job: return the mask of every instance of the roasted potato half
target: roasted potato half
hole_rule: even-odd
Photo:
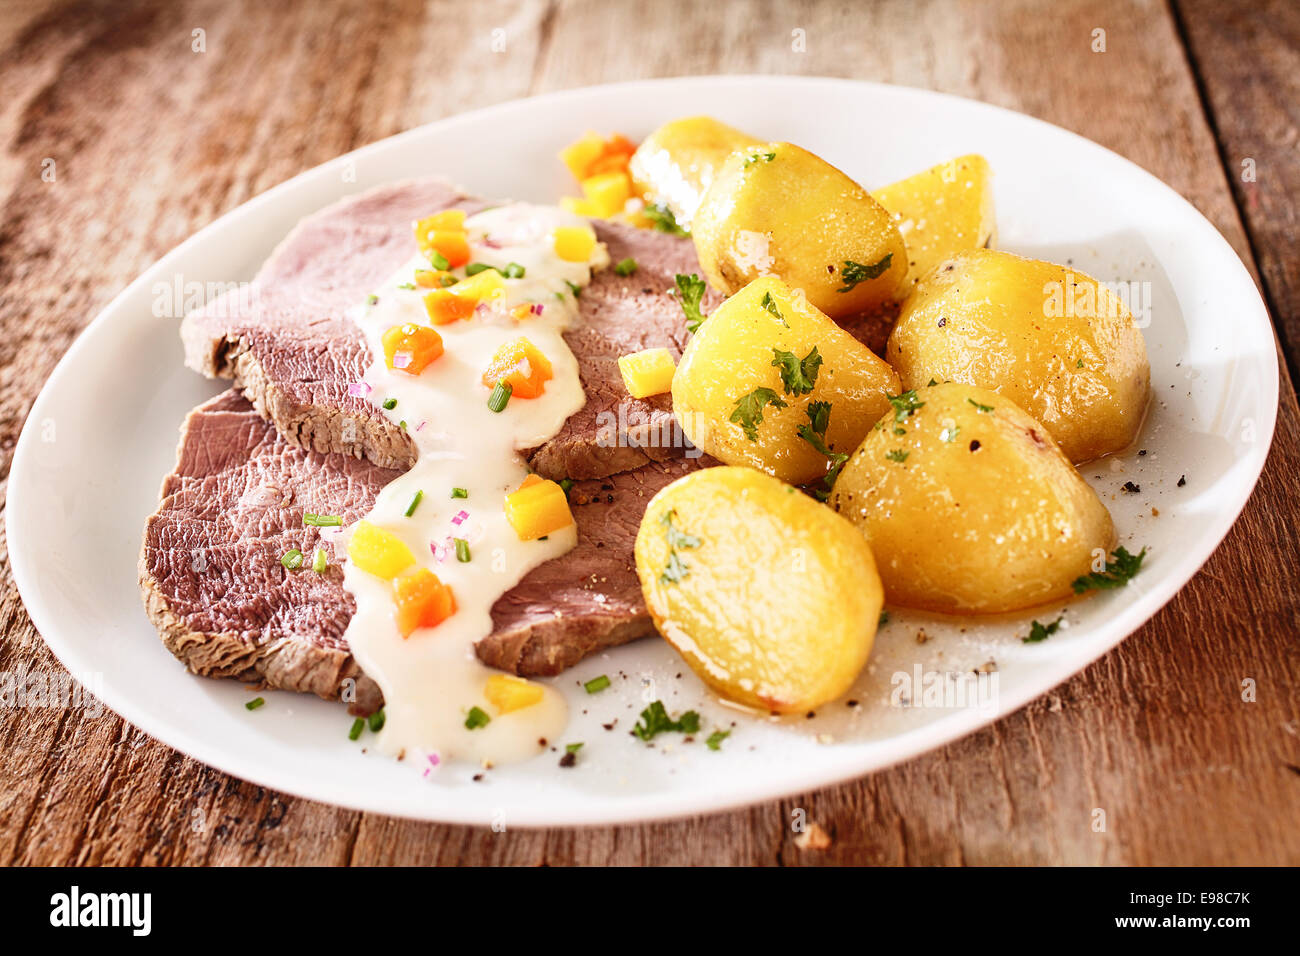
[[[1018,610],[1071,596],[1073,580],[1090,572],[1096,555],[1105,555],[1114,541],[1113,525],[1105,506],[1064,456],[1045,428],[1006,396],[985,389],[952,383],[907,392],[862,444],[840,474],[829,503],[858,527],[871,545],[889,604],[947,613],[992,613]]]
[[[757,139],[707,116],[698,116],[671,121],[658,128],[643,141],[631,158],[629,168],[634,186],[649,204],[666,206],[674,215],[677,223],[688,230],[703,195],[726,158],[736,149],[760,144]]]
[[[992,246],[996,231],[991,170],[983,156],[972,154],[959,157],[872,192],[872,196],[894,216],[909,256],[908,282],[913,284],[949,257],[963,251]]]
[[[688,344],[673,378],[672,394],[675,413],[687,437],[700,448],[727,464],[751,466],[795,484],[818,481],[826,475],[830,460],[825,451],[849,453],[889,406],[888,396],[899,391],[897,376],[887,364],[777,278],[758,278],[713,311]]]
[[[921,280],[905,304],[887,345],[887,358],[909,390],[934,381],[953,381],[992,389],[1010,398],[1044,425],[1071,461],[1082,462],[1124,449],[1136,439],[1148,404],[1150,370],[1142,335],[1125,305],[1098,281],[1068,267],[981,248],[955,255]]]
[[[871,650],[882,604],[882,589],[869,546],[852,524],[788,485],[751,469],[720,466],[693,472],[661,490],[648,505],[635,542],[636,565],[646,603],[657,629],[682,655],[701,679],[724,697],[748,706],[779,713],[801,713],[834,699],[850,688]]]
[[[907,275],[907,252],[893,217],[861,187],[843,172],[811,153],[789,143],[770,143],[738,150],[727,159],[703,197],[691,227],[700,263],[712,285],[730,295],[760,276],[773,275],[804,294],[814,306],[834,320],[864,312],[895,298]]]

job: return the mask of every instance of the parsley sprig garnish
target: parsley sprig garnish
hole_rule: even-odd
[[[698,713],[692,710],[684,713],[677,720],[673,720],[668,714],[662,701],[656,700],[641,712],[639,722],[634,726],[632,733],[643,741],[648,741],[660,733],[672,731],[692,734],[699,731],[700,719]]]
[[[664,570],[661,574],[661,580],[665,583],[678,583],[686,577],[689,572],[689,567],[681,558],[678,549],[695,549],[701,545],[700,537],[681,531],[672,524],[676,509],[668,509],[660,519],[666,530],[665,534],[670,548],[669,557]]]
[[[1113,558],[1107,561],[1103,571],[1095,572],[1076,578],[1072,584],[1075,594],[1081,594],[1091,590],[1101,590],[1116,589],[1127,585],[1139,571],[1147,550],[1145,546],[1136,556],[1130,553],[1122,546],[1118,546],[1113,553]]]
[[[772,162],[776,157],[775,151],[767,151],[765,152],[753,153],[747,156],[743,164],[743,168],[747,169],[754,164],[761,161],[766,162]]]
[[[681,274],[675,275],[676,291],[674,295],[679,301],[687,320],[687,327],[692,333],[696,332],[705,319],[700,307],[706,288],[706,282],[694,273],[688,276]]]
[[[740,424],[747,438],[751,441],[757,441],[757,426],[763,422],[762,410],[767,404],[780,409],[788,407],[787,403],[778,396],[774,390],[762,386],[735,400],[736,407],[728,419],[734,423]]]
[[[691,233],[677,223],[674,213],[666,205],[660,204],[647,205],[642,211],[642,214],[651,221],[652,227],[659,231],[682,237],[688,237]]]
[[[825,441],[832,405],[828,402],[811,402],[805,410],[810,421],[810,425],[800,425],[797,430],[798,435],[830,460],[830,467],[821,480],[820,487],[814,486],[809,491],[817,500],[826,501],[841,470],[850,457],[848,454],[836,452],[829,448]]]
[[[770,292],[766,292],[760,302],[760,306],[771,314],[781,322],[784,327],[789,328],[788,324],[772,296]]]
[[[770,364],[780,370],[780,376],[786,394],[795,395],[808,394],[813,390],[823,359],[819,352],[816,346],[802,359],[798,359],[794,353],[773,348],[774,358]]]
[[[888,400],[894,411],[894,419],[895,423],[901,423],[925,405],[924,401],[919,400],[915,389],[911,389],[896,396],[887,396]]]
[[[1047,625],[1042,624],[1037,620],[1032,620],[1031,625],[1030,634],[1026,637],[1022,639],[1022,643],[1036,643],[1045,640],[1050,636],[1058,631],[1062,623],[1064,616],[1063,615]]]
[[[840,275],[843,286],[835,291],[842,293],[852,291],[859,283],[877,278],[882,275],[889,269],[892,262],[892,253],[887,253],[883,258],[874,264],[866,265],[849,260],[844,260]]]

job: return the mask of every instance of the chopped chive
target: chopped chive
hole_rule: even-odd
[[[366,725],[365,719],[360,718],[356,718],[353,723],[348,734],[348,738],[353,741],[358,740]]]
[[[467,540],[459,538],[453,538],[456,552],[457,560],[462,563],[469,563],[471,560],[471,553],[469,544]]]
[[[446,257],[435,250],[432,254],[431,259],[431,263],[438,271],[445,271],[450,268],[450,264]]]
[[[403,430],[407,430],[407,423],[404,419],[399,421],[399,428]]]
[[[582,288],[572,281],[566,279],[565,282],[569,288],[575,299],[580,298]]]
[[[716,751],[720,750],[722,742],[730,735],[731,731],[716,730],[706,739],[706,745],[708,749]]]
[[[422,490],[417,490],[414,495],[404,514],[407,518],[412,517],[421,501],[423,497],[424,493]]]
[[[341,516],[318,514],[308,512],[303,515],[303,524],[306,526],[325,527],[342,526],[343,522]]]
[[[496,384],[488,400],[488,406],[491,411],[499,413],[505,409],[513,392],[512,385],[504,380],[499,380]]]
[[[467,276],[473,276],[485,271],[497,268],[486,263],[476,262],[467,265],[465,269]]]
[[[386,718],[383,708],[370,715],[367,720],[368,726],[371,732],[378,732],[383,728]]]
[[[567,497],[575,483],[573,479],[567,477],[560,480],[559,485]]]
[[[261,707],[265,704],[264,698],[259,696],[245,703],[246,710],[253,711]]]
[[[524,266],[516,262],[512,262],[507,264],[502,273],[507,278],[519,279],[525,277],[526,270]]]
[[[615,273],[622,277],[628,277],[635,273],[638,269],[638,264],[634,258],[629,257],[618,262],[614,268]]]
[[[312,570],[317,573],[323,573],[326,571],[328,564],[326,553],[323,549],[317,549],[315,552],[312,565]]]
[[[288,551],[280,558],[280,562],[287,570],[296,570],[302,566],[304,558],[302,552],[295,548]]]
[[[450,498],[455,499],[468,499],[468,493],[467,489],[459,487],[453,487]]]
[[[583,742],[566,744],[566,753],[573,754],[579,751],[584,746]]]
[[[595,694],[607,688],[611,685],[611,680],[607,675],[603,674],[584,683],[583,687],[588,694]]]
[[[455,285],[459,281],[456,277],[449,274],[443,274],[439,280],[441,288],[447,288]]]
[[[367,298],[367,304],[372,306],[378,303],[379,297],[375,294],[370,294]]]
[[[398,288],[402,290],[413,290],[417,289],[416,284],[409,282],[399,284]]]
[[[477,706],[474,706],[470,708],[464,724],[466,728],[471,730],[480,728],[485,726],[489,723],[491,719],[487,713]]]
[[[391,410],[396,407],[398,401],[394,398],[388,398],[382,403],[382,407],[387,410]]]

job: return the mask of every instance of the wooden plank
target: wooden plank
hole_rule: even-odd
[[[362,143],[449,113],[538,91],[644,76],[760,71],[854,76],[952,91],[1026,111],[1080,132],[1136,160],[1189,197],[1250,263],[1247,243],[1171,17],[1161,3],[1057,3],[1049,17],[1030,4],[885,3],[861,8],[829,3],[478,3],[470,19],[456,3],[233,5],[205,3],[71,7],[31,4],[0,24],[0,261],[0,472],[39,385],[72,335],[131,277],[197,227],[278,181]],[[1300,766],[1296,652],[1300,557],[1294,538],[1294,475],[1300,472],[1300,416],[1288,384],[1274,454],[1253,500],[1222,548],[1186,590],[1123,646],[1048,696],[980,733],[888,772],[817,793],[704,819],[594,830],[508,831],[426,825],[339,810],[266,792],[182,758],[111,716],[66,710],[7,713],[0,731],[0,861],[139,863],[1002,863],[1300,862],[1291,764]],[[0,670],[58,670],[26,619],[7,576],[0,590]],[[800,850],[791,823],[800,817],[820,823],[834,839],[827,851]],[[1242,703],[1238,683],[1247,676],[1259,683],[1258,703]],[[59,179],[42,183],[39,163],[54,157]],[[194,28],[206,30],[207,53],[190,52]],[[1106,29],[1107,53],[1091,52],[1094,29]],[[1107,811],[1107,832],[1092,831],[1095,809]],[[790,47],[796,29],[805,31],[806,52]]]

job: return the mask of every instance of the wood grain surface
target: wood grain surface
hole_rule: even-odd
[[[1300,358],[1300,258],[1294,197],[1300,194],[1300,10],[1294,2],[1089,2],[1019,3],[565,2],[439,2],[8,2],[0,6],[0,477],[36,392],[72,338],[130,279],[199,227],[280,181],[354,147],[456,112],[547,90],[641,77],[748,72],[838,75],[938,89],[1017,109],[1081,133],[1143,165],[1191,200],[1259,276],[1294,371]],[[79,710],[0,710],[0,862],[15,864],[298,864],[302,863],[645,864],[1093,864],[1300,863],[1300,494],[1300,415],[1286,364],[1275,445],[1256,492],[1222,547],[1178,597],[1121,646],[1055,691],[989,728],[933,753],[850,784],[732,813],[663,824],[582,830],[505,831],[421,824],[347,811],[258,789],[183,757],[108,713],[95,718]],[[0,672],[60,671],[22,609],[0,550]],[[830,846],[800,848],[790,825],[797,809],[826,830]],[[1107,811],[1106,833],[1092,830],[1094,808]],[[1257,700],[1242,701],[1242,679],[1256,681]],[[492,30],[504,30],[505,51],[491,52]],[[805,30],[806,51],[791,49],[794,29]],[[1106,52],[1092,51],[1096,29],[1105,30]],[[194,52],[194,30],[203,30],[205,52]]]

